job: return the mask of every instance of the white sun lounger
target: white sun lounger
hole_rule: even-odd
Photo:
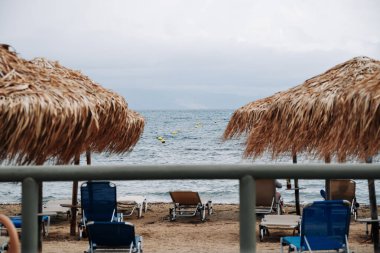
[[[370,218],[357,218],[356,221],[360,223],[365,223],[366,225],[366,234],[368,237],[369,233],[369,225],[371,225],[371,230],[372,228],[372,224],[378,222],[380,223],[380,217],[379,215],[377,220],[374,220]]]
[[[142,213],[147,211],[148,205],[148,204],[147,200],[145,196],[133,195],[126,195],[128,196],[118,197],[117,202],[119,208],[123,210],[127,209],[127,213],[123,212],[123,215],[127,216],[131,216],[134,212],[136,209],[137,211],[137,217],[140,218],[142,217]]]
[[[71,200],[69,199],[65,199],[63,200],[50,200],[46,202],[43,206],[43,213],[48,213],[51,215],[52,213],[56,213],[56,215],[67,215],[67,219],[71,214],[71,212],[70,208],[66,207],[62,207],[61,204],[71,204]]]
[[[269,235],[269,229],[289,230],[293,230],[293,236],[297,230],[299,233],[299,229],[301,218],[301,216],[295,215],[265,215],[262,219],[259,225],[259,231],[260,241],[263,241],[264,235]]]

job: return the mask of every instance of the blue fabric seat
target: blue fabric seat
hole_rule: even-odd
[[[10,217],[10,218],[12,222],[16,228],[21,228],[22,226],[22,220],[21,216],[12,216],[14,217]],[[47,223],[49,222],[49,216],[42,216],[42,222]]]
[[[126,222],[90,222],[87,224],[87,228],[89,243],[89,248],[88,252],[94,252],[98,249],[119,249],[117,250],[124,249],[130,250],[126,252],[142,252],[142,237],[135,234],[135,229],[133,224]]]
[[[46,237],[48,234],[50,223],[50,216],[44,215],[46,216],[42,216],[42,220],[41,220],[43,228],[43,232]],[[16,229],[21,230],[22,228],[22,216],[13,216],[9,217]]]
[[[342,249],[347,252],[349,252],[347,237],[349,233],[350,215],[350,203],[347,201],[316,201],[311,205],[304,208],[301,223],[301,231],[300,236],[290,236],[281,238],[281,252],[283,252],[283,246],[288,246],[298,252],[308,251],[329,250],[337,250]]]
[[[86,224],[90,221],[103,221],[105,222],[122,221],[122,214],[117,214],[117,200],[116,185],[108,181],[89,181],[82,184],[80,188],[81,193],[81,197],[82,219],[79,225],[79,238],[82,238],[83,232],[86,228]]]

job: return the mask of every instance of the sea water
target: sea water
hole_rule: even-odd
[[[140,111],[146,121],[144,133],[132,152],[123,155],[101,154],[92,154],[92,165],[150,164],[264,164],[289,164],[293,162],[290,154],[285,154],[273,161],[270,155],[266,154],[255,160],[242,158],[245,146],[245,137],[225,141],[221,140],[223,133],[233,112],[232,110],[187,110],[183,111],[175,110],[156,110],[152,111]],[[118,196],[129,195],[145,195],[149,202],[170,202],[169,191],[180,190],[189,190],[198,191],[204,200],[211,200],[215,203],[239,203],[239,180],[151,180],[135,181],[116,181]],[[44,182],[44,201],[51,199],[71,199],[72,182]],[[316,200],[321,200],[320,191],[324,186],[324,180],[299,180],[299,185],[305,189],[299,191],[301,203],[310,202]],[[21,203],[21,183],[0,183],[0,203]],[[368,203],[368,188],[366,180],[356,180],[357,186],[356,195],[359,203]],[[278,190],[281,194],[285,203],[294,204],[294,192],[286,190],[285,180],[280,180],[284,187]],[[298,158],[298,163],[322,163],[324,162],[301,154]],[[86,164],[85,157],[81,157],[81,164]],[[375,157],[374,162],[379,162],[379,158]],[[375,185],[379,189],[380,183]]]

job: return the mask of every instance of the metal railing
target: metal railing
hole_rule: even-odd
[[[240,181],[239,193],[240,197],[240,252],[256,252],[256,242],[255,227],[256,223],[255,206],[255,179],[265,178],[270,179],[283,179],[287,178],[306,179],[380,179],[380,165],[372,164],[293,164],[285,165],[269,164],[236,165],[142,165],[86,166],[0,166],[0,182],[6,182],[17,181],[22,182],[22,201],[23,233],[27,235],[22,237],[22,252],[37,252],[38,242],[38,226],[36,217],[38,208],[38,182],[54,181],[115,180],[155,180],[164,179],[168,180],[181,179],[235,179]]]

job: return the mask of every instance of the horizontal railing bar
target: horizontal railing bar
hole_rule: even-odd
[[[15,181],[21,181],[27,177],[31,177],[36,180],[45,181],[52,181],[95,180],[99,179],[104,180],[142,180],[177,179],[240,179],[246,175],[250,175],[254,178],[274,178],[278,179],[285,178],[308,179],[330,179],[334,178],[347,179],[380,179],[380,164],[248,164],[212,165],[121,165],[63,166],[0,166],[0,181],[4,182]]]

